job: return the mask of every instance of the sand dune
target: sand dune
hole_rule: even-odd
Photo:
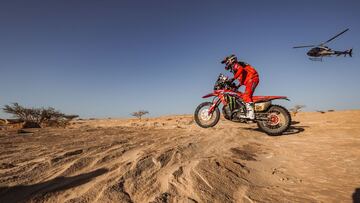
[[[192,116],[172,116],[139,120],[133,119],[113,119],[78,121],[66,129],[32,129],[31,133],[20,134],[10,131],[0,131],[0,202],[193,202],[351,202],[360,197],[360,110],[324,113],[300,113],[293,118],[294,124],[286,135],[273,137],[268,136],[257,129],[255,124],[248,125],[234,123],[222,120],[216,127],[209,129],[199,128],[193,121]]]

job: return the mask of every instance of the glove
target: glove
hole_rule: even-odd
[[[229,84],[233,83],[235,80],[235,78],[230,79],[228,80]]]
[[[227,84],[230,86],[228,87],[235,88],[236,88],[236,84],[234,82],[235,78],[231,78],[233,79],[229,79],[227,82]]]

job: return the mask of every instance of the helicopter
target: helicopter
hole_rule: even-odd
[[[307,52],[307,56],[308,55],[310,60],[318,61],[322,61],[322,58],[326,56],[333,56],[333,55],[337,56],[344,55],[345,58],[348,54],[351,58],[352,56],[352,49],[349,49],[345,51],[335,51],[324,45],[328,43],[336,38],[349,30],[350,29],[345,29],[345,30],[336,35],[328,40],[318,45],[314,45],[296,46],[292,48],[303,48],[314,47]]]

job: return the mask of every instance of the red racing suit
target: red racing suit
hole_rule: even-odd
[[[245,91],[243,95],[243,98],[246,103],[253,102],[252,99],[253,94],[259,82],[259,77],[257,71],[250,65],[243,62],[237,62],[239,63],[235,63],[233,67],[234,79],[238,79],[239,83],[240,83],[239,86],[244,85],[245,85]]]

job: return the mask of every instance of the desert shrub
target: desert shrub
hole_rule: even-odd
[[[0,131],[4,129],[5,129],[6,124],[6,120],[4,119],[0,119]]]
[[[293,113],[294,116],[296,116],[296,114],[303,108],[307,106],[304,105],[295,105],[294,107],[289,110]]]
[[[149,114],[149,112],[145,110],[139,110],[139,111],[131,113],[132,116],[139,118],[140,121],[142,117],[143,116],[146,114]]]
[[[11,114],[18,119],[22,120],[26,123],[31,123],[32,125],[30,126],[36,126],[36,124],[43,127],[47,126],[58,127],[64,127],[69,124],[69,122],[73,119],[78,117],[78,115],[67,115],[51,107],[45,108],[27,108],[22,106],[17,103],[12,103],[14,104],[6,105],[4,106],[3,111],[6,113]]]
[[[0,119],[0,126],[2,126],[6,125],[6,120],[4,119]]]

